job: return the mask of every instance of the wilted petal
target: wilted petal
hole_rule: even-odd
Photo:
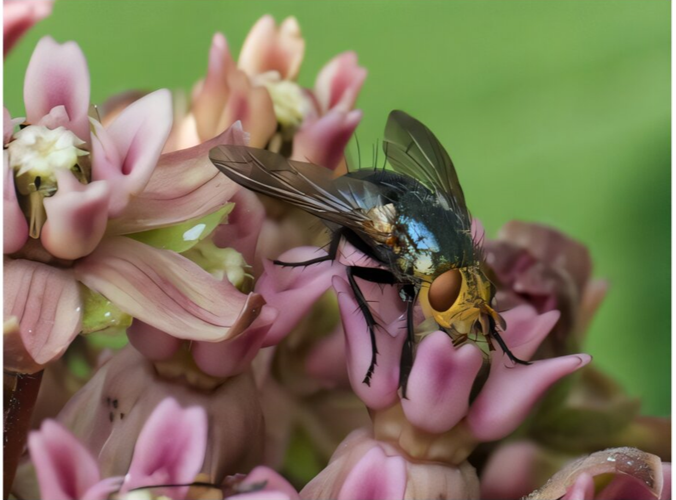
[[[275,345],[291,331],[306,314],[323,293],[327,291],[331,285],[332,276],[345,272],[344,267],[337,263],[325,262],[304,267],[288,267],[276,265],[266,260],[264,264],[265,271],[256,284],[255,290],[265,298],[266,303],[279,311],[279,315],[268,333],[264,342],[264,346]],[[282,254],[278,260],[285,262],[300,262],[324,256],[327,253],[315,247],[298,247]],[[293,303],[293,307],[288,306]]]
[[[126,492],[132,489],[147,486],[171,484],[187,484],[192,482],[202,467],[207,446],[207,416],[204,409],[196,406],[183,409],[173,398],[167,398],[157,406],[145,423],[136,443],[131,464],[121,491]],[[170,497],[182,498],[188,487],[166,489],[164,493]]]
[[[132,345],[147,358],[154,361],[159,361],[171,358],[178,350],[183,342],[181,339],[175,337],[137,319],[136,318],[126,332],[129,340]]]
[[[522,498],[538,486],[536,476],[536,467],[540,458],[538,454],[539,450],[538,445],[530,441],[516,441],[501,444],[491,453],[481,475],[481,498],[487,500],[498,500]]]
[[[244,295],[226,281],[219,281],[191,261],[171,251],[158,249],[125,237],[106,238],[93,253],[75,264],[76,277],[91,289],[103,295],[126,313],[179,338],[215,342],[235,337],[247,328],[259,314],[264,301],[258,294]]]
[[[193,342],[191,346],[193,357],[198,367],[207,374],[216,377],[230,377],[242,373],[249,368],[251,362],[261,347],[266,336],[277,316],[278,312],[267,304],[263,309],[261,314],[252,324],[249,328],[236,338],[217,343]]]
[[[425,337],[418,347],[408,382],[407,399],[402,399],[402,406],[407,419],[417,427],[428,432],[440,434],[449,430],[459,422],[467,413],[471,388],[482,364],[483,358],[481,351],[472,344],[468,344],[456,349],[450,337],[445,332],[437,331]]]
[[[239,251],[249,265],[253,265],[258,238],[265,218],[265,210],[257,195],[246,189],[239,189],[230,201],[236,203],[233,211],[227,216],[227,224],[222,224],[216,229],[213,239],[214,243],[221,248],[229,247]]]
[[[401,456],[387,456],[379,446],[375,446],[367,452],[348,474],[338,496],[338,500],[378,500],[385,499],[392,500],[403,499],[406,486],[406,462]]]
[[[39,41],[34,51],[28,66],[24,82],[24,100],[28,123],[37,123],[55,107],[63,105],[70,121],[65,126],[77,135],[81,140],[90,141],[88,113],[90,94],[90,80],[86,60],[79,46],[74,42],[59,44],[47,35]]]
[[[113,195],[109,209],[110,217],[117,217],[127,205],[130,197],[140,194],[148,182],[154,170],[172,126],[173,117],[170,91],[163,89],[147,95],[132,103],[122,111],[109,127],[105,128],[94,122],[96,135],[92,137],[93,158],[92,173],[93,180],[106,180],[111,186]]]
[[[79,500],[84,499],[99,500],[105,500],[111,491],[104,491],[100,496],[85,496],[85,493],[98,483],[101,478],[96,460],[86,448],[66,429],[60,424],[52,420],[45,420],[42,424],[40,430],[31,432],[28,439],[28,448],[36,470],[42,498],[53,500]]]
[[[25,216],[19,205],[16,194],[13,169],[9,168],[8,155],[7,149],[3,153],[4,182],[3,189],[3,248],[4,254],[10,254],[22,249],[28,238],[28,224]]]
[[[583,473],[578,476],[573,485],[567,491],[566,495],[561,500],[593,500],[594,496],[594,484],[593,479],[589,474]],[[639,500],[637,497],[629,496],[625,498],[634,498],[635,500]]]
[[[3,3],[3,36],[4,40],[3,51],[3,55],[6,56],[10,50],[18,41],[33,25],[51,14],[53,4],[53,0],[5,0]]]
[[[332,109],[324,116],[313,122],[306,122],[296,134],[294,138],[292,159],[316,164],[332,170],[336,168],[343,158],[345,148],[362,117],[362,111],[356,110],[347,112],[340,109]]]
[[[246,145],[246,135],[239,124],[235,124],[221,135],[199,146],[162,155],[147,185],[141,194],[133,198],[121,216],[109,222],[108,229],[109,234],[128,234],[171,225],[215,212],[231,199],[240,187],[220,173],[208,158],[209,150],[221,144]]]
[[[551,385],[563,377],[583,367],[591,361],[591,355],[580,354],[537,361],[530,365],[513,365],[510,361],[504,359],[501,352],[492,352],[491,357],[491,365],[489,377],[478,396],[471,405],[467,421],[475,437],[482,441],[493,441],[503,438],[516,429],[530,411],[535,403]]]
[[[358,58],[355,52],[349,51],[336,56],[326,65],[322,69],[318,75],[315,84],[315,95],[320,105],[323,114],[338,105],[345,111],[353,109],[359,92],[367,75],[367,70],[358,65]]]
[[[6,260],[4,268],[4,319],[15,316],[20,324],[20,337],[5,338],[5,369],[20,372],[35,372],[35,363],[43,365],[61,356],[80,330],[82,307],[79,289],[71,271],[59,269],[36,262],[24,260]],[[17,346],[20,341],[32,359],[20,359],[10,354],[19,350],[7,350],[8,346]]]
[[[580,476],[585,475],[592,477],[603,474],[615,474],[630,478],[638,483],[646,495],[634,496],[639,492],[635,487],[627,491],[619,492],[619,496],[601,497],[607,499],[614,498],[618,500],[625,499],[659,498],[663,490],[664,480],[661,461],[658,457],[643,452],[634,448],[614,448],[590,454],[569,464],[555,475],[541,488],[530,494],[527,498],[528,500],[561,498],[575,486]],[[585,487],[584,492],[588,493],[584,478],[581,485]]]
[[[105,233],[108,216],[107,209],[111,194],[110,187],[106,182],[96,181],[86,185],[81,184],[68,172],[61,172],[65,175],[58,175],[59,187],[55,195],[44,199],[44,205],[47,216],[47,220],[43,227],[41,234],[41,241],[46,250],[52,255],[60,259],[74,260],[89,254],[96,248]]]
[[[401,302],[396,287],[386,286],[381,290],[379,286],[373,287],[360,282],[360,287],[379,326],[374,329],[378,351],[375,369],[368,385],[364,382],[372,359],[372,346],[366,321],[348,284],[344,279],[337,276],[333,280],[333,286],[337,294],[342,321],[346,337],[346,352],[349,377],[353,389],[357,395],[369,408],[376,409],[386,408],[398,400],[398,393],[401,353],[406,334],[406,318],[397,307]],[[390,316],[386,320],[382,316]]]
[[[242,47],[238,62],[239,68],[243,70],[251,77],[270,71],[277,71],[284,80],[294,80],[297,76],[304,56],[305,46],[297,20],[293,17],[287,17],[277,29],[274,17],[265,14],[251,29]]]

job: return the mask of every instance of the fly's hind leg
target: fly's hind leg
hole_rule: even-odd
[[[413,363],[414,329],[413,311],[417,295],[417,288],[413,285],[408,284],[403,286],[402,290],[402,294],[407,306],[407,337],[403,344],[400,362],[400,369],[399,386],[402,390],[402,397],[406,399],[407,389],[407,385]]]
[[[326,256],[316,258],[301,262],[296,262],[290,263],[277,260],[273,260],[273,264],[285,267],[303,267],[328,261],[332,261],[335,260],[341,239],[342,235],[342,229],[338,229],[333,233],[328,252]]]
[[[358,306],[366,321],[371,341],[372,355],[370,364],[363,382],[370,386],[370,382],[377,362],[377,356],[378,352],[375,334],[375,328],[377,324],[365,298],[355,279],[357,277],[375,283],[392,285],[397,283],[393,274],[388,271],[380,269],[355,266],[349,266],[347,270],[348,281],[356,298]]]

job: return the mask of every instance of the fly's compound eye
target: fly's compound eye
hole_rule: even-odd
[[[433,282],[430,287],[428,298],[431,306],[435,311],[444,312],[451,308],[457,299],[461,289],[462,281],[461,273],[456,269],[452,269],[437,277]]]

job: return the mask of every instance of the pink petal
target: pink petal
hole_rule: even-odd
[[[349,379],[346,364],[346,343],[344,331],[342,325],[338,325],[329,335],[317,342],[311,349],[306,358],[305,365],[305,371],[312,378],[318,380],[325,388],[349,387]]]
[[[132,199],[124,212],[120,217],[110,221],[108,227],[109,234],[127,234],[170,225],[214,212],[230,200],[238,190],[239,186],[220,173],[212,164],[208,156],[210,149],[222,144],[245,145],[245,135],[240,125],[236,124],[221,135],[196,147],[162,155],[147,185],[142,193]]]
[[[362,111],[356,110],[347,112],[339,109],[332,109],[324,116],[313,122],[306,122],[296,134],[294,138],[292,159],[316,164],[332,170],[336,168],[343,158],[345,148],[362,117]]]
[[[540,344],[550,332],[557,322],[560,316],[559,311],[551,311],[538,315],[535,309],[528,305],[520,305],[502,314],[507,326],[502,336],[505,341],[512,352],[517,358],[528,360],[533,356]],[[508,362],[506,356],[502,356],[503,362]]]
[[[25,216],[19,205],[16,194],[14,180],[14,174],[13,169],[9,168],[8,157],[8,153],[5,149],[3,153],[4,183],[3,188],[3,249],[5,254],[10,254],[22,249],[28,238],[28,224]]]
[[[235,337],[247,328],[259,314],[264,301],[258,294],[244,295],[226,280],[218,281],[194,263],[174,252],[155,248],[125,237],[106,238],[92,254],[76,263],[75,269],[76,277],[92,290],[102,294],[126,313],[178,338],[215,342]]]
[[[40,430],[31,432],[28,439],[28,448],[36,470],[42,498],[53,500],[78,500],[86,498],[93,500],[97,497],[83,496],[87,491],[99,482],[100,474],[96,460],[86,448],[66,429],[60,424],[52,420],[45,420],[42,424]],[[100,500],[105,500],[106,496],[99,496]]]
[[[623,500],[627,499],[636,500],[655,500],[655,496],[651,490],[640,480],[631,476],[617,474],[611,481],[595,498],[599,500]],[[569,497],[569,492],[562,500],[585,500],[594,498],[593,496],[581,497]],[[577,478],[576,485],[580,481],[580,477]]]
[[[230,247],[240,252],[248,264],[253,265],[257,243],[265,217],[265,210],[257,195],[246,189],[239,189],[230,201],[236,203],[233,211],[228,215],[227,224],[222,224],[216,229],[213,239],[214,243],[221,248]]]
[[[147,184],[155,168],[172,126],[173,117],[170,91],[163,89],[147,95],[133,102],[118,115],[110,126],[104,129],[100,124],[95,123],[96,134],[92,137],[92,149],[93,153],[92,180],[105,180],[111,184],[113,196],[109,210],[111,217],[117,217],[129,203],[129,197],[139,195]]]
[[[255,290],[265,298],[266,303],[279,311],[279,315],[267,335],[263,345],[264,347],[276,344],[289,333],[308,312],[321,295],[328,290],[331,285],[331,277],[337,274],[344,273],[344,267],[336,263],[326,262],[305,267],[285,267],[276,265],[269,261],[264,261],[265,271],[256,284]],[[299,262],[323,256],[325,252],[314,247],[301,247],[290,250],[279,256],[279,260],[286,262]],[[288,306],[293,303],[293,307]]]
[[[470,343],[457,349],[448,335],[439,330],[425,337],[418,347],[408,383],[407,399],[402,399],[402,406],[407,419],[417,427],[430,433],[440,434],[451,429],[465,416],[468,410],[470,391],[483,361],[482,352]]]
[[[349,378],[354,392],[369,408],[376,409],[386,408],[398,400],[399,370],[400,358],[405,337],[406,316],[400,313],[391,323],[383,320],[377,308],[393,309],[389,313],[396,311],[396,303],[401,303],[395,286],[383,286],[383,291],[378,295],[379,288],[374,289],[358,283],[367,301],[373,306],[372,311],[380,326],[376,328],[375,333],[378,352],[375,369],[368,386],[364,381],[372,359],[372,347],[368,328],[363,315],[359,309],[351,289],[344,279],[337,276],[333,280],[333,286],[336,291],[343,325],[346,336],[346,349]]]
[[[303,59],[305,48],[305,42],[301,34],[297,20],[293,17],[287,17],[277,29],[274,17],[265,14],[251,29],[241,49],[238,64],[239,68],[243,70],[251,77],[270,71],[277,71],[284,80],[294,80],[297,76]]]
[[[10,50],[26,32],[35,24],[51,14],[53,2],[52,0],[5,0],[3,4],[3,36],[4,40],[3,51],[3,55],[6,56]]]
[[[538,445],[531,441],[524,440],[500,444],[490,455],[481,476],[481,498],[487,500],[515,499],[524,497],[538,486],[535,469],[540,459]]]
[[[106,183],[99,180],[87,185],[80,184],[69,172],[63,172],[58,176],[59,188],[54,196],[44,199],[44,205],[47,216],[47,220],[41,232],[41,241],[46,250],[55,257],[70,260],[74,260],[90,254],[100,242],[105,232],[108,218],[107,209],[111,194],[110,186]]]
[[[104,500],[108,500],[112,494],[118,492],[123,482],[123,477],[118,476],[116,477],[110,477],[102,480],[95,484],[82,495],[81,499]]]
[[[18,319],[20,326],[20,336],[5,337],[5,369],[20,372],[36,371],[35,363],[43,365],[61,356],[80,330],[82,305],[78,286],[71,271],[55,268],[36,262],[24,260],[6,260],[4,270],[4,319],[14,316]],[[17,355],[23,348],[28,353],[28,358]]]
[[[529,366],[519,365],[513,366],[502,358],[502,353],[495,352],[491,353],[491,365],[489,377],[478,396],[471,406],[467,417],[467,421],[475,437],[482,441],[493,441],[505,437],[517,428],[537,401],[551,385],[563,377],[583,367],[591,361],[591,356],[584,354],[573,355],[538,361]]]
[[[181,339],[175,337],[137,319],[136,319],[128,329],[126,333],[131,344],[148,359],[155,361],[159,361],[169,359],[176,353],[183,343]]]
[[[365,454],[347,475],[338,495],[338,500],[379,500],[386,499],[390,500],[403,499],[407,481],[406,462],[401,456],[387,456],[379,446],[375,446]]]
[[[586,473],[582,473],[577,478],[574,484],[570,487],[562,498],[562,500],[594,500],[594,484],[592,476]]]
[[[345,111],[353,109],[359,92],[367,75],[367,70],[358,65],[358,58],[355,52],[349,51],[338,55],[323,67],[317,77],[315,84],[315,95],[320,105],[323,114],[338,105]]]
[[[147,420],[137,440],[131,464],[121,491],[123,493],[135,488],[167,484],[186,484],[192,482],[200,470],[205,459],[208,429],[207,416],[204,409],[198,406],[182,409],[173,398],[167,398],[159,404]],[[183,498],[188,488],[167,488],[164,494],[174,498]]]
[[[236,338],[217,343],[197,342],[192,343],[191,350],[197,366],[204,372],[215,377],[231,377],[242,373],[249,368],[251,362],[262,346],[264,338],[274,323],[278,311],[267,305],[263,307],[261,315],[257,318],[249,328]]]
[[[86,60],[79,46],[74,42],[59,44],[47,35],[39,41],[33,53],[27,69],[24,84],[24,100],[28,123],[36,124],[55,107],[63,105],[70,121],[64,125],[84,141],[89,141],[90,136],[89,129],[88,113],[90,94],[90,80]]]
[[[216,33],[213,37],[209,53],[208,67],[207,74],[201,86],[194,96],[191,109],[195,118],[198,136],[206,140],[212,137],[217,133],[217,127],[223,110],[227,103],[229,92],[227,81],[229,73],[236,69],[225,38],[222,33]]]
[[[241,484],[242,487],[250,486],[265,483],[265,488],[260,492],[273,492],[280,493],[290,500],[296,500],[300,498],[296,490],[289,482],[276,472],[268,467],[262,466],[258,466],[249,473]]]

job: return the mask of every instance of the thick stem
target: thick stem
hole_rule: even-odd
[[[32,413],[39,390],[43,371],[31,375],[5,374],[4,385],[4,474],[4,487],[3,498],[7,499],[9,495],[20,458],[26,443]]]

